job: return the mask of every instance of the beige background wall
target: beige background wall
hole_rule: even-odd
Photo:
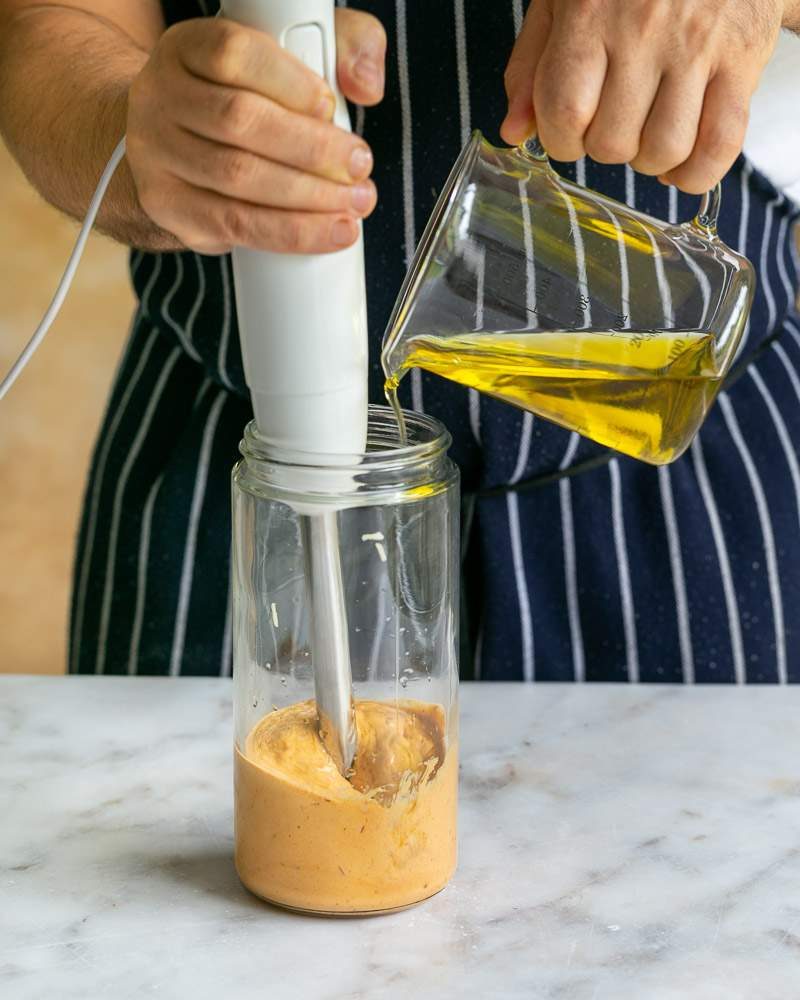
[[[88,461],[110,383],[124,342],[133,301],[127,279],[125,250],[96,235],[90,242],[64,310],[31,364],[0,406],[0,672],[60,673],[65,669],[67,614],[74,539]],[[0,370],[5,372],[30,336],[48,304],[77,234],[77,226],[42,202],[28,184],[0,142]]]

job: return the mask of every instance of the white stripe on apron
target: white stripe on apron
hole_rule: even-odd
[[[694,663],[689,609],[678,522],[675,511],[671,476],[671,472],[668,466],[658,466],[658,473],[660,494],[667,538],[675,599],[683,683],[694,683]]]
[[[521,30],[523,21],[523,11],[522,0],[513,0],[512,7],[515,35],[518,36]]]
[[[574,681],[579,682],[585,681],[585,654],[581,623],[578,591],[576,553],[573,510],[572,505],[572,484],[566,476],[559,481],[559,498],[561,510],[562,536],[564,560],[566,597],[572,654]],[[564,471],[572,464],[581,438],[577,432],[572,432],[565,453],[559,466],[559,471]]]
[[[678,521],[675,511],[671,469],[667,466],[658,466],[659,490],[669,553],[675,603],[683,683],[694,683],[695,678],[690,615]],[[704,301],[703,320],[710,304],[710,287],[706,276],[698,266],[689,256],[684,256],[700,282]],[[677,188],[669,186],[669,220],[673,225],[677,223]]]
[[[182,660],[193,578],[198,527],[205,497],[211,451],[217,424],[223,407],[228,397],[226,390],[219,390],[216,398],[209,412],[203,436],[190,509],[180,582],[179,595],[170,661],[169,674],[175,676],[179,674]]]
[[[97,654],[95,664],[95,673],[104,673],[107,639],[114,583],[116,552],[124,493],[132,468],[141,451],[157,408],[173,370],[182,354],[180,347],[175,347],[168,357],[154,387],[135,437],[126,458],[118,480],[113,503],[104,581],[104,587],[99,628]]]
[[[608,464],[611,483],[612,517],[615,547],[617,558],[625,638],[628,679],[632,684],[638,682],[640,675],[634,601],[631,584],[624,525],[624,515],[620,474],[618,461],[615,457]]]
[[[107,461],[118,427],[140,378],[159,333],[154,328],[146,342],[98,453],[97,464],[89,506],[86,541],[84,548],[76,597],[75,622],[72,641],[71,656],[72,663],[77,670],[84,621],[89,572],[93,554],[100,494],[104,483]],[[128,351],[130,350],[132,339],[129,334]],[[120,368],[124,365],[128,352]]]
[[[732,651],[735,682],[742,685],[746,679],[744,653],[740,619],[730,563],[721,523],[709,478],[702,449],[701,436],[698,432],[691,446],[692,455],[698,483],[707,513],[717,554],[729,623],[729,629]]]
[[[518,494],[510,491],[506,496],[512,554],[512,561],[518,597],[523,658],[523,679],[528,682],[535,680],[535,650],[530,601],[526,579],[520,527]]]
[[[744,465],[755,499],[763,540],[766,562],[767,574],[773,612],[775,634],[777,667],[779,683],[787,683],[787,673],[783,607],[773,530],[765,493],[756,467],[742,434],[733,405],[728,394],[723,392],[719,396],[719,402],[726,424]]]
[[[137,563],[137,594],[132,628],[127,671],[130,676],[138,673],[138,667],[139,647],[144,615],[144,609],[153,512],[155,501],[163,480],[163,473],[153,483],[144,506]]]
[[[416,246],[416,235],[414,211],[413,129],[408,60],[408,52],[406,0],[396,0],[396,20],[397,50],[402,129],[402,158],[404,225],[404,247],[406,268],[410,265]],[[424,408],[421,371],[414,367],[411,372],[412,396],[412,408],[418,412],[423,412]]]
[[[172,256],[175,261],[176,272],[173,284],[162,301],[161,310],[161,315],[166,324],[172,328],[187,354],[196,362],[201,362],[200,357],[183,327],[174,320],[170,312],[170,307],[173,299],[184,279],[184,271],[183,258],[179,253]],[[200,298],[198,294],[196,301]]]
[[[795,496],[798,510],[798,524],[800,528],[800,465],[786,424],[773,397],[755,366],[751,365],[747,370],[759,391],[769,411],[788,464],[795,492]]]
[[[137,590],[128,661],[128,675],[138,674],[139,650],[146,603],[147,583],[147,575],[149,567],[152,520],[155,503],[163,480],[163,472],[154,482],[148,495],[143,512],[137,561]],[[195,413],[212,384],[210,378],[205,378],[201,385],[191,411]]]
[[[454,10],[458,87],[461,144],[464,146],[469,141],[472,129],[471,122],[471,114],[464,0],[454,0]],[[483,323],[483,282],[485,271],[485,252],[482,248],[478,260],[476,303],[476,330],[481,330]],[[468,399],[470,424],[475,441],[480,443],[480,394],[473,388],[468,388]]]

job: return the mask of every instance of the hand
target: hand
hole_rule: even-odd
[[[600,163],[629,163],[637,170],[697,195],[709,189],[726,173],[742,148],[751,98],[760,75],[773,50],[786,12],[779,0],[533,0],[508,66],[505,79],[510,109],[500,132],[509,144],[518,144],[536,130],[545,148],[556,160],[573,161],[586,154]]]
[[[371,179],[372,155],[365,141],[331,124],[335,99],[326,83],[264,33],[218,18],[183,21],[164,33],[130,89],[127,128],[127,155],[142,208],[157,225],[176,236],[186,247],[210,255],[229,251],[234,245],[280,252],[320,253],[342,249],[357,240],[359,219],[369,215],[376,205],[376,191]],[[338,80],[343,94],[357,103],[372,105],[383,97],[386,37],[379,21],[364,13],[343,9],[337,11]]]

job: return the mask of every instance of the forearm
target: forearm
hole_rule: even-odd
[[[52,5],[31,9],[13,17],[0,31],[0,131],[26,174],[46,200],[76,218],[83,217],[103,167],[126,130],[128,86],[148,59],[148,51],[122,30],[98,16],[74,9]],[[123,160],[103,204],[97,227],[121,242],[147,249],[175,249],[177,241],[152,223],[139,204],[132,176]]]
[[[784,12],[782,22],[783,27],[796,33],[800,33],[800,0],[784,0]]]

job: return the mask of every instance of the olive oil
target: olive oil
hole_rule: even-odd
[[[405,371],[416,366],[518,406],[616,450],[652,464],[666,464],[685,452],[721,385],[712,336],[696,331],[641,331],[619,330],[604,332],[589,331],[477,334],[449,337],[431,335],[412,338],[401,369],[387,373],[386,393],[403,429],[396,391]]]

